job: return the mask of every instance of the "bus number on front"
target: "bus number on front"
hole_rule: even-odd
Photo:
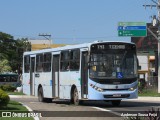
[[[97,45],[98,49],[105,49],[105,46],[103,45]]]

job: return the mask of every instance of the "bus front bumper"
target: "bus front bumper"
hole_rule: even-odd
[[[126,90],[122,91],[109,91],[99,92],[95,90],[96,91],[91,91],[91,92],[88,97],[89,97],[90,100],[123,100],[130,99],[134,99],[138,98],[138,89],[133,90],[135,91],[130,91]]]

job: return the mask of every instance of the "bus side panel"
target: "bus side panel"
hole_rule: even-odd
[[[48,85],[46,85],[43,87],[44,97],[47,98],[52,98],[52,84],[50,85],[46,84]]]
[[[60,98],[63,99],[70,99],[71,95],[70,94],[72,85],[78,86],[77,87],[77,88],[79,92],[79,97],[81,97],[80,94],[81,96],[80,87],[80,75],[79,71],[67,71],[65,72],[60,72]]]
[[[48,73],[36,73],[35,82],[35,93],[37,97],[38,90],[38,86],[41,85],[43,89],[43,93],[44,97],[48,98],[52,98],[52,83],[51,76],[51,72],[46,72]]]
[[[30,95],[30,73],[24,73],[23,76],[23,82],[22,80],[23,88],[23,93],[29,95]]]
[[[59,96],[62,100],[63,99],[68,96],[70,95],[68,90],[67,92],[65,89],[65,88],[68,84],[69,86],[70,80],[70,71],[66,71],[64,72],[60,72],[59,79],[60,91]]]

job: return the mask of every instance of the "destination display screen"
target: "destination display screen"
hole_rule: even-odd
[[[91,51],[102,50],[135,50],[136,48],[136,46],[132,44],[128,44],[124,43],[125,44],[119,43],[114,44],[116,43],[112,44],[114,43],[107,44],[109,43],[101,43],[99,44],[95,44],[91,45]]]

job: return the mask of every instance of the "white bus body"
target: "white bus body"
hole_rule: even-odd
[[[126,99],[132,99],[138,97],[138,91],[137,87],[138,83],[137,78],[137,67],[136,48],[134,44],[128,42],[108,41],[97,42],[66,46],[57,48],[45,49],[37,51],[25,52],[23,58],[23,93],[30,95],[38,96],[39,101],[50,101],[55,98],[62,99],[66,99],[71,100],[74,104],[78,104],[80,100],[99,100],[112,101],[112,105],[119,105],[121,100]]]

